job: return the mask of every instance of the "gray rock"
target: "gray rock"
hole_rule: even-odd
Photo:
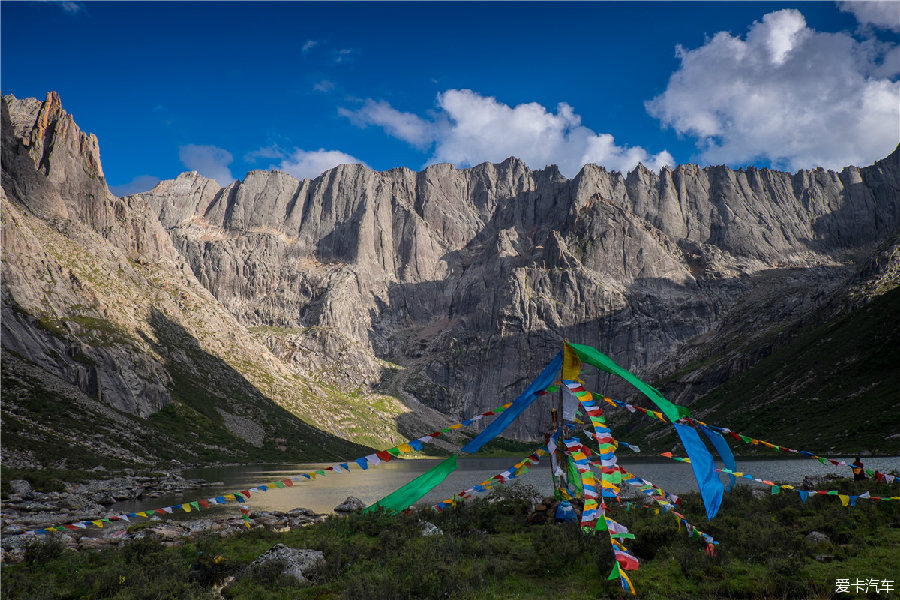
[[[283,563],[284,567],[282,574],[294,578],[301,583],[308,583],[308,576],[316,570],[324,567],[325,563],[324,553],[316,550],[291,548],[282,544],[277,544],[261,555],[251,563],[250,570],[258,569],[271,562]]]
[[[350,496],[334,508],[334,512],[348,514],[362,510],[367,506],[360,499],[352,496]]]
[[[825,534],[821,532],[817,531],[812,531],[804,537],[805,541],[811,543],[830,542],[829,537]]]
[[[27,480],[17,479],[9,482],[11,490],[13,494],[18,494],[23,495],[28,493],[32,491],[32,486]]]
[[[438,535],[443,535],[443,531],[435,525],[429,522],[425,521],[420,521],[419,525],[420,525],[422,532],[422,537],[428,537]]]

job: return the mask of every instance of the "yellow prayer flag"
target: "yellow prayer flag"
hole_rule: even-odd
[[[234,494],[227,494],[223,497],[227,500],[236,501]]]
[[[849,504],[849,496],[840,494],[838,496],[841,502],[842,506],[847,507]]]
[[[103,525],[102,521],[98,520],[93,520],[95,521],[90,521],[99,528],[102,528],[103,526]]]
[[[574,350],[568,343],[564,341],[564,350],[562,370],[562,380],[565,380],[581,382],[579,376],[582,366],[581,360],[580,359]]]
[[[457,423],[450,426],[449,429],[453,430],[462,428],[462,424],[461,423]]]
[[[410,453],[414,452],[414,449],[407,443],[403,443],[397,447],[401,452],[406,453]]]
[[[134,514],[144,518],[147,518],[147,514],[144,512],[138,512]]]
[[[186,512],[191,512],[191,508],[189,504],[185,503],[181,505],[182,509]]]

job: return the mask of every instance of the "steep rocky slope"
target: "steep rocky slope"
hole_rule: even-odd
[[[215,460],[308,460],[358,456],[367,449],[346,439],[379,446],[401,438],[400,421],[420,435],[448,423],[442,415],[389,397],[369,394],[348,395],[288,368],[214,299],[195,277],[148,206],[139,198],[116,199],[106,188],[95,138],[81,132],[53,93],[43,102],[4,96],[2,109],[2,238],[3,466],[83,469],[94,464],[154,463],[161,460],[194,463]]]
[[[660,389],[670,398],[693,399],[693,412],[710,423],[723,424],[749,435],[822,452],[866,453],[900,453],[900,302],[900,237],[885,242],[840,291],[824,302],[810,302],[811,308],[798,318],[781,320],[778,327],[754,327],[735,310],[715,334],[685,350],[666,375],[657,380]],[[669,449],[677,442],[666,427],[621,413],[612,418],[622,427],[623,435],[649,448]],[[756,306],[755,312],[769,311],[776,316],[784,307],[783,299]]]
[[[255,171],[226,188],[191,172],[138,195],[115,199],[105,187],[96,139],[82,133],[52,93],[44,102],[3,97],[3,423],[18,423],[16,444],[4,444],[4,457],[28,458],[28,450],[47,440],[32,433],[47,399],[64,386],[72,414],[101,414],[121,426],[108,436],[118,440],[139,423],[193,461],[261,456],[272,459],[347,453],[352,448],[297,421],[375,446],[436,429],[454,418],[479,412],[513,398],[559,348],[562,337],[592,345],[656,383],[677,402],[691,404],[793,343],[812,321],[858,312],[894,279],[878,245],[900,232],[900,151],[869,167],[795,172],[685,165],[655,173],[640,167],[625,175],[588,164],[574,179],[565,179],[554,166],[534,172],[515,158],[462,170],[446,165],[375,172],[357,164],[337,167],[312,180],[299,181],[284,173]],[[507,431],[516,438],[534,438],[544,429],[546,412],[539,403]],[[590,387],[623,399],[631,395],[619,382],[591,374]],[[703,400],[697,409],[730,412],[739,407]],[[169,459],[172,452],[155,450],[146,459]],[[62,442],[61,425],[50,428],[58,447]],[[778,402],[816,402],[787,395]]]
[[[256,171],[225,188],[192,172],[162,183],[140,197],[156,214],[199,281],[244,324],[256,330],[274,352],[301,370],[316,369],[344,388],[372,383],[397,395],[408,393],[446,414],[466,415],[514,395],[559,347],[562,337],[597,346],[623,364],[654,379],[689,348],[730,328],[752,337],[782,327],[829,301],[877,242],[897,232],[900,221],[900,153],[866,168],[848,167],[839,173],[819,169],[791,174],[767,170],[684,165],[655,174],[640,166],[626,176],[589,164],[571,181],[552,167],[533,172],[516,159],[459,170],[449,165],[433,165],[418,173],[403,168],[378,173],[359,165],[340,166],[313,180],[299,181],[284,173]],[[543,426],[538,408],[511,429],[513,436],[535,437]],[[602,379],[590,383],[619,396],[629,392],[616,382]],[[402,367],[388,374],[378,368],[377,357]],[[680,401],[690,403],[700,389],[677,394]],[[744,356],[742,369],[760,358]]]

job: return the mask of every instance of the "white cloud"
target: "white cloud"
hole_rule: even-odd
[[[821,166],[828,168],[868,164],[889,154],[897,146],[900,129],[900,82],[895,80],[900,68],[896,46],[871,39],[859,42],[846,33],[822,33],[809,28],[799,10],[788,9],[766,14],[761,22],[752,23],[744,40],[722,31],[696,50],[677,49],[681,64],[663,93],[645,104],[650,113],[678,132],[697,137],[703,162],[737,164],[764,158],[778,167],[797,169]]]
[[[252,151],[245,154],[244,159],[247,162],[254,162],[261,158],[273,159],[274,158],[285,158],[285,154],[283,150],[275,144],[270,146],[262,147],[257,150]]]
[[[654,169],[673,164],[671,155],[664,151],[651,157],[644,148],[617,146],[612,136],[604,133],[599,134],[581,124],[581,117],[566,103],[559,103],[555,114],[539,104],[534,102],[511,107],[492,97],[486,97],[470,90],[448,90],[437,95],[438,112],[429,119],[398,111],[385,102],[367,101],[361,109],[354,111],[341,109],[341,113],[359,126],[378,125],[391,135],[421,148],[434,147],[428,163],[447,162],[463,167],[486,162],[499,162],[510,156],[519,158],[532,168],[539,169],[551,164],[558,165],[563,174],[569,177],[576,175],[585,163],[597,163],[614,170],[629,171],[640,162]]]
[[[348,154],[338,151],[321,149],[317,151],[305,151],[296,147],[291,154],[285,157],[279,165],[270,167],[284,171],[299,179],[313,179],[325,171],[342,164],[365,164],[364,162]]]
[[[879,28],[900,32],[900,3],[896,0],[867,1],[862,0],[836,2],[839,8],[843,11],[852,13],[861,25],[872,25]]]
[[[308,53],[314,47],[320,43],[316,40],[308,40],[302,45],[301,52],[304,54]]]
[[[80,12],[84,11],[85,8],[82,2],[68,1],[64,1],[59,4],[63,11],[70,14],[76,14]]]
[[[349,118],[356,126],[365,127],[371,124],[382,127],[387,133],[420,148],[427,148],[434,140],[433,124],[411,113],[400,112],[392,107],[385,101],[374,101],[368,98],[362,108],[352,111],[342,108],[338,109],[339,114]]]
[[[354,56],[360,53],[359,49],[349,48],[344,48],[334,51],[333,55],[333,59],[335,63],[339,64],[348,62],[352,60]]]
[[[134,178],[131,182],[118,186],[109,186],[110,191],[118,197],[122,197],[147,191],[153,188],[161,179],[151,175],[141,175]]]
[[[190,144],[179,147],[179,158],[186,167],[199,173],[204,176],[216,180],[221,186],[227,186],[235,180],[228,167],[234,157],[226,150],[210,145],[198,145]]]
[[[325,79],[317,82],[313,85],[313,89],[318,92],[327,93],[335,89],[335,82]]]

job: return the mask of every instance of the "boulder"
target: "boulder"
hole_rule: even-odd
[[[347,514],[359,511],[365,508],[367,506],[360,499],[352,496],[348,497],[341,503],[334,508],[334,512],[341,514]]]
[[[26,480],[20,479],[10,481],[10,487],[13,494],[19,494],[24,495],[32,491],[32,487],[30,483]]]
[[[425,521],[420,521],[419,524],[421,528],[423,537],[426,537],[438,535],[443,535],[443,531],[435,525],[429,522]]]
[[[250,566],[250,570],[259,570],[269,563],[276,562],[283,564],[282,574],[296,579],[299,583],[305,583],[309,581],[306,576],[325,565],[324,553],[316,550],[291,548],[282,544],[277,544],[255,559]]]
[[[812,531],[804,537],[805,541],[809,542],[814,544],[822,542],[829,542],[830,540],[827,535],[821,532],[817,531]]]

